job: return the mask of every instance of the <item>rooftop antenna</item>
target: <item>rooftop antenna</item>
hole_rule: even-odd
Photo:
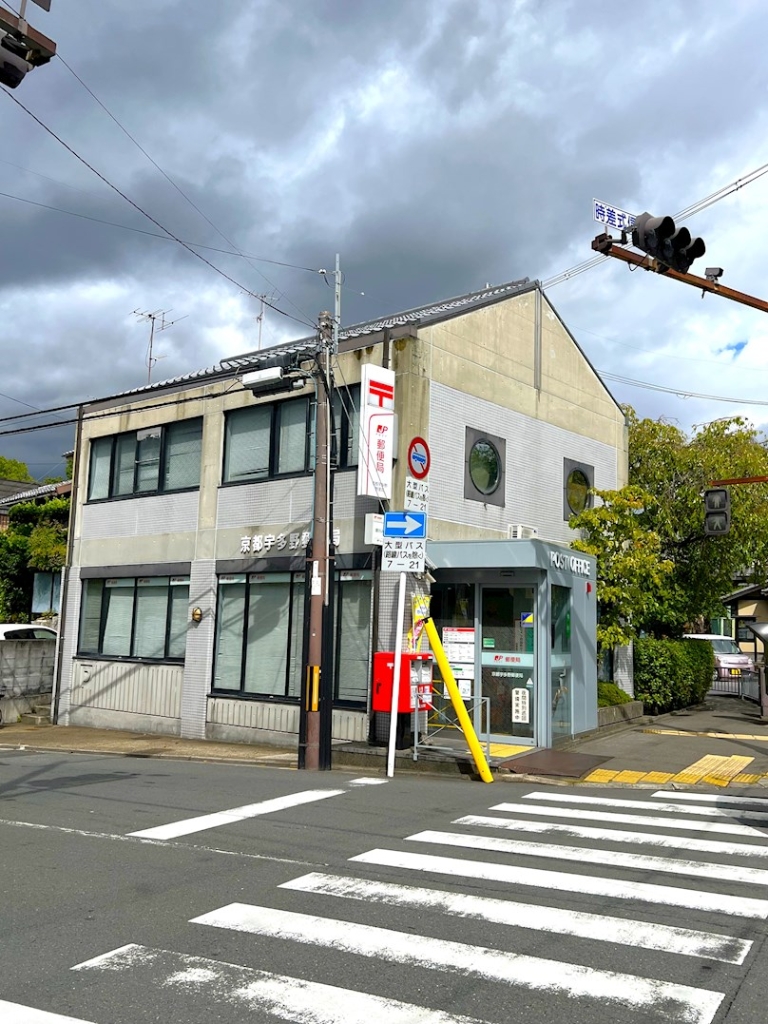
[[[132,312],[142,323],[150,322],[151,324],[146,363],[148,369],[147,384],[151,384],[151,376],[153,367],[162,356],[153,356],[154,338],[155,334],[170,328],[174,324],[187,316],[179,317],[172,321],[166,321],[166,315],[173,310],[145,312],[136,309]]]

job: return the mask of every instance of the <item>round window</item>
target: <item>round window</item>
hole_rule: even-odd
[[[501,479],[502,469],[500,456],[495,446],[486,439],[480,439],[472,446],[469,457],[469,472],[472,483],[479,492],[488,495],[493,493],[498,487]]]
[[[590,482],[583,470],[573,469],[568,476],[566,487],[566,495],[567,503],[570,509],[575,514],[579,514],[591,505],[589,499]]]

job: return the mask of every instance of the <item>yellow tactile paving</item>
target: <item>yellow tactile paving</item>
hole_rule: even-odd
[[[533,750],[532,746],[518,745],[513,745],[497,743],[490,743],[490,755],[493,757],[507,757],[527,751],[529,752]]]
[[[642,779],[646,773],[642,771],[638,771],[624,770],[615,775],[612,781],[616,782],[634,784]]]
[[[706,776],[715,773],[718,769],[722,767],[724,762],[728,762],[730,758],[714,755],[706,755],[674,775],[672,781],[690,784],[694,784],[700,781]]]
[[[761,774],[741,773],[733,778],[731,781],[735,784],[741,784],[752,785],[757,783],[762,778],[767,777]]]
[[[672,779],[675,773],[670,772],[663,772],[653,771],[645,774],[640,781],[645,783],[660,784],[666,783]]]
[[[582,780],[586,782],[601,783],[613,781],[613,779],[620,773],[617,771],[602,769],[595,769]]]
[[[753,757],[739,756],[732,756],[725,760],[722,766],[706,776],[703,781],[710,784],[721,786],[727,786],[735,776],[741,773],[754,759]]]

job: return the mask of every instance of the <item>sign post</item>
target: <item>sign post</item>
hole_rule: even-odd
[[[396,634],[393,673],[392,703],[391,708],[387,763],[387,776],[391,778],[394,774],[394,766],[399,700],[400,679],[401,673],[402,637],[404,621],[405,593],[406,585],[406,572],[400,572],[396,618]]]

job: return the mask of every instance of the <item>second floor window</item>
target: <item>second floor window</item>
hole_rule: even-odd
[[[91,443],[91,454],[88,501],[195,488],[199,486],[202,444],[202,418],[195,418],[155,427],[94,439]]]
[[[312,469],[314,462],[314,401],[306,397],[267,404],[249,406],[229,412],[226,416],[223,483],[237,483],[257,481],[279,476],[306,473]],[[334,394],[335,450],[338,468],[350,468],[357,464],[357,435],[359,387],[337,389]]]

